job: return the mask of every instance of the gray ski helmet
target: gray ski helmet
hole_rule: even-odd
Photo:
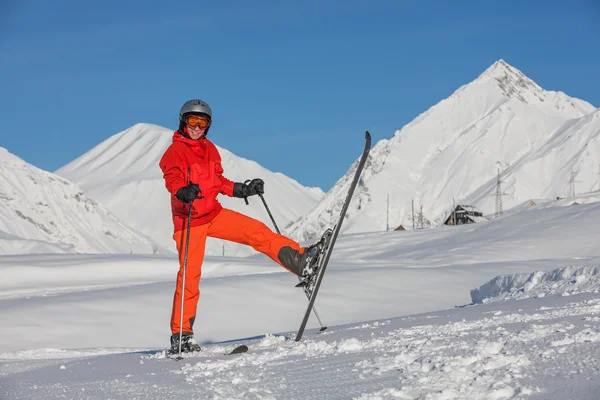
[[[212,119],[212,112],[209,105],[205,102],[197,99],[193,99],[186,102],[184,104],[181,108],[179,115],[180,122],[184,122],[184,116],[191,113],[194,114],[204,114],[208,116],[208,117]]]

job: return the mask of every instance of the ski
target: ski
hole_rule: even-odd
[[[306,311],[295,340],[300,341],[302,337],[313,307],[315,301],[329,260],[336,240],[339,233],[353,194],[369,154],[371,146],[371,134],[366,130],[365,137],[365,146],[352,182],[348,191],[337,223],[334,228],[331,236],[323,249],[322,258],[318,259],[319,267],[314,287],[311,292],[310,300]]]
[[[202,351],[196,352],[186,353],[182,353],[182,355],[183,356],[179,356],[177,352],[172,353],[169,351],[167,351],[167,357],[178,361],[188,358],[187,355],[191,356],[192,357],[196,354],[202,354]],[[249,349],[247,345],[242,344],[236,347],[230,351],[222,354],[223,355],[233,355],[240,354],[248,352]]]

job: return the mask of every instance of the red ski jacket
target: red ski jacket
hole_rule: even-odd
[[[178,200],[175,195],[180,188],[192,183],[197,183],[201,190],[202,199],[196,199],[193,203],[191,226],[198,226],[209,222],[223,209],[217,198],[219,192],[228,196],[233,196],[234,182],[224,178],[220,155],[215,145],[207,139],[194,140],[185,137],[178,131],[174,131],[173,141],[162,157],[159,163],[160,167],[163,172],[167,190],[171,193],[171,205],[175,232],[187,229],[187,218],[189,210],[189,205]]]

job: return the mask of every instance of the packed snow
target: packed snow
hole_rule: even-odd
[[[261,255],[246,258],[208,257],[203,272],[200,306],[195,331],[204,349],[178,362],[167,357],[168,322],[177,263],[174,257],[123,255],[3,255],[0,268],[0,321],[6,329],[0,330],[0,398],[151,399],[194,398],[235,399],[566,399],[596,399],[600,366],[600,249],[597,244],[600,227],[592,222],[600,219],[600,202],[590,195],[528,207],[519,207],[504,216],[484,223],[435,229],[342,235],[337,244],[315,306],[328,329],[318,334],[319,323],[311,316],[308,330],[300,343],[293,340],[307,301],[301,291],[294,288],[295,278]],[[249,353],[232,356],[223,355],[241,342],[249,345]]]

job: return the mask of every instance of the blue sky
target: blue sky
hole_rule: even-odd
[[[502,57],[546,89],[563,91],[600,107],[600,5],[596,0],[544,1],[376,1],[230,1],[226,2],[182,1],[22,1],[8,0],[0,3],[0,122],[0,146],[42,169],[54,171],[116,133],[142,121],[176,129],[180,104],[193,97],[209,101],[215,115],[209,138],[224,148],[298,180],[304,185],[329,189],[360,154],[365,129],[371,131],[375,140],[391,137],[395,131],[475,77]]]

